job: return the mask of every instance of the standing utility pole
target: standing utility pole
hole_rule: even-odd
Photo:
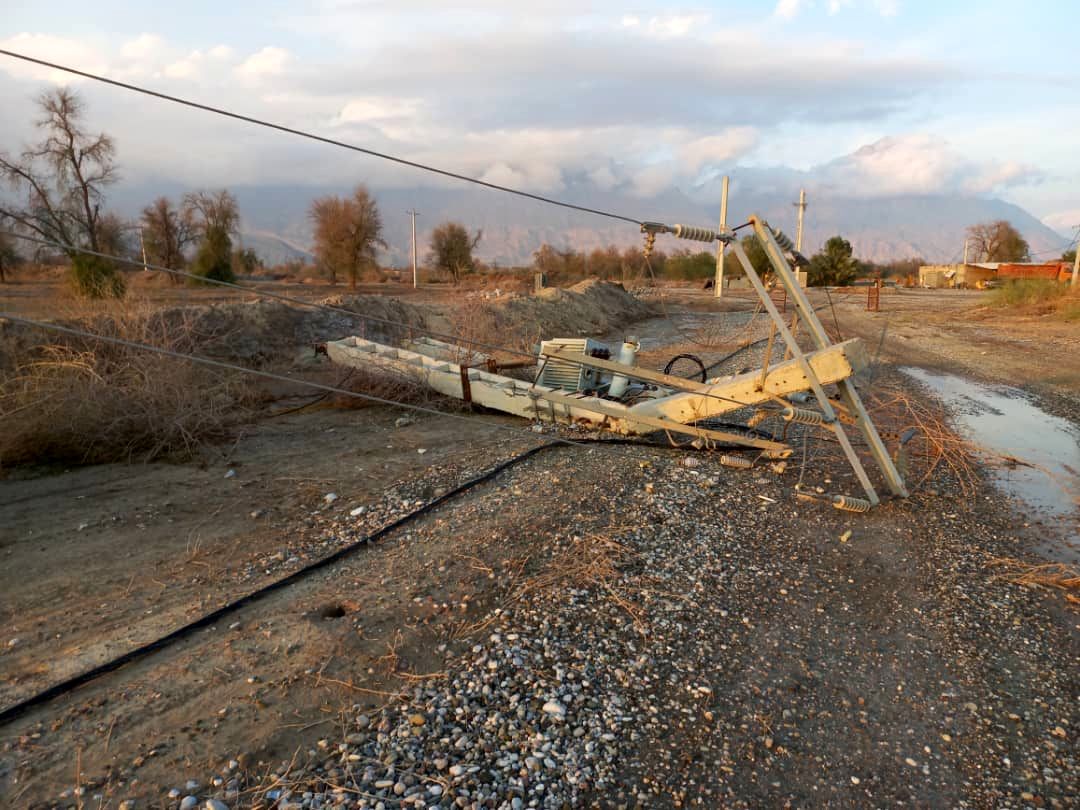
[[[968,264],[969,254],[969,248],[970,238],[966,238],[964,243],[963,264],[966,265]]]
[[[800,189],[800,195],[799,202],[795,204],[798,209],[795,246],[795,250],[800,253],[802,252],[803,229],[805,210],[807,206],[805,189]]]
[[[144,268],[144,272],[149,272],[142,226],[138,227],[140,239],[140,247]]]
[[[415,290],[418,286],[417,257],[416,232],[416,217],[419,213],[415,209],[405,212],[411,215],[412,223],[412,254],[413,276],[413,287]]]
[[[722,292],[724,277],[724,258],[725,242],[718,242],[715,279],[714,280],[714,296],[718,298],[722,297]],[[719,226],[720,232],[725,229],[727,221],[727,215],[729,184],[729,177],[725,175],[722,179],[722,189],[721,206]]]

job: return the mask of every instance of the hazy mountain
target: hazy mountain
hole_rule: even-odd
[[[406,212],[415,207],[420,213],[417,219],[418,247],[423,261],[433,226],[450,219],[484,231],[478,254],[486,261],[508,266],[529,263],[532,253],[544,242],[585,251],[606,244],[641,245],[641,235],[633,224],[549,205],[477,187],[456,187],[374,190],[383,216],[387,245],[384,261],[402,266],[410,261],[410,218]],[[934,262],[958,261],[962,256],[965,228],[974,223],[1006,218],[1022,232],[1037,258],[1052,258],[1068,241],[1020,207],[997,199],[951,195],[858,197],[818,192],[810,192],[803,252],[812,253],[828,238],[839,233],[852,242],[859,257],[878,261],[919,256]],[[270,264],[301,257],[310,249],[311,225],[306,214],[313,198],[328,193],[347,194],[348,187],[234,187],[243,217],[243,240]],[[718,216],[718,182],[695,189],[693,198],[675,189],[644,198],[619,190],[607,191],[580,182],[554,195],[570,202],[639,219],[715,226]],[[774,225],[794,236],[796,194],[787,183],[747,188],[745,181],[732,189],[729,224],[741,223],[751,211],[761,213]],[[111,197],[123,214],[132,215],[157,194],[180,195],[180,188],[165,185],[148,188],[117,188]],[[656,247],[670,251],[695,244],[662,237]]]

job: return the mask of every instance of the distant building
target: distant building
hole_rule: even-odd
[[[1062,281],[1071,279],[1071,265],[1065,262],[1056,261],[1040,263],[1002,263],[992,262],[933,265],[924,265],[919,268],[919,285],[928,288],[956,288],[981,289],[991,280],[1007,281],[1015,279],[1038,278]]]
[[[997,275],[998,263],[958,263],[956,264],[928,265],[919,266],[919,286],[930,288],[982,288],[987,281],[994,279]]]
[[[1039,263],[1000,263],[998,270],[998,277],[1002,280],[1014,279],[1039,278],[1062,281],[1067,280],[1071,278],[1072,267],[1070,263],[1059,261]]]

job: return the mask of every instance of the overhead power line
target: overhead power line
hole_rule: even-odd
[[[0,321],[7,321],[24,326],[57,332],[157,354],[221,369],[260,377],[280,382],[302,385],[329,393],[334,393],[376,403],[458,420],[475,425],[475,418],[446,412],[435,409],[324,384],[243,366],[198,355],[184,353],[156,346],[57,324],[38,321],[0,311]],[[524,432],[518,428],[497,423],[485,423],[485,427],[513,432],[520,437]],[[580,443],[557,436],[550,436],[550,440],[573,446],[582,446]]]
[[[531,358],[536,357],[532,353],[440,332],[398,321],[362,313],[325,303],[309,301],[296,297],[213,278],[125,257],[105,253],[57,241],[48,240],[12,231],[0,231],[6,235],[41,245],[97,257],[155,271],[159,271],[205,283],[235,289],[257,296],[315,309],[342,314],[353,318],[402,328],[426,335],[476,347]]]
[[[619,214],[575,204],[486,181],[466,175],[342,141],[172,95],[129,83],[0,48],[0,54],[31,63],[177,104],[334,146],[439,175],[556,206],[639,225],[641,220]]]
[[[198,275],[191,273],[120,256],[109,254],[56,241],[43,239],[11,231],[0,231],[0,233],[41,245],[48,245],[58,249],[80,253],[131,265],[149,270],[157,270],[197,281],[239,290],[253,295],[340,314],[359,319],[397,327],[457,343],[529,358],[536,359],[535,354],[507,347],[474,340],[413,325],[403,322],[369,315],[344,308],[318,302],[313,302],[282,294]],[[748,407],[750,403],[717,394],[702,392],[702,396]],[[567,358],[564,362],[574,362]]]

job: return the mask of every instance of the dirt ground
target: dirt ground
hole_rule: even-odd
[[[547,570],[554,560],[546,539],[572,532],[611,530],[612,512],[596,508],[601,490],[626,508],[648,463],[679,476],[678,455],[665,449],[598,448],[546,452],[437,509],[382,541],[231,614],[223,621],[38,708],[0,729],[0,806],[113,806],[135,797],[139,807],[172,807],[166,792],[237,762],[237,768],[257,775],[345,733],[348,713],[374,710],[402,690],[427,683],[486,634],[495,607],[509,604],[525,578]],[[507,417],[418,415],[403,425],[397,409],[327,407],[262,419],[195,462],[87,467],[0,479],[0,709],[127,651],[331,553],[544,439]],[[926,538],[951,531],[953,505],[923,495],[845,523],[828,511],[824,522],[772,512],[761,529],[795,570],[829,583],[833,567],[861,578],[825,588],[827,596],[783,610],[764,607],[738,657],[785,645],[798,652],[747,662],[746,673],[717,679],[732,705],[753,705],[758,683],[798,679],[802,689],[831,694],[830,712],[855,703],[884,725],[919,726],[918,737],[931,736],[931,711],[897,705],[880,687],[927,692],[954,675],[924,651],[949,649],[947,633],[924,622],[928,643],[916,645],[898,612],[933,613],[936,553]],[[867,313],[859,295],[835,295],[821,318],[864,340],[883,365],[917,364],[1025,387],[1074,422],[1080,412],[1080,331],[1069,325],[979,309],[979,293],[896,290],[882,296],[882,313]],[[801,728],[818,750],[862,768],[881,768],[892,799],[921,806],[1001,806],[991,799],[969,800],[979,773],[950,758],[940,782],[905,792],[891,765],[832,723]],[[708,296],[688,291],[667,296],[665,315],[608,331],[609,340],[633,327],[659,358],[710,328]],[[812,756],[777,762],[772,773],[741,782],[718,805],[776,805],[786,792],[798,807],[821,800]],[[854,630],[851,643],[891,649],[889,663],[856,668],[851,689],[823,684],[814,669],[827,671],[851,649],[827,643],[811,630],[823,611],[842,611]],[[1042,635],[1064,642],[1060,660],[1077,662],[1079,625],[1060,599],[1037,592],[1020,599]],[[1031,543],[1019,516],[974,503],[963,517],[993,528],[995,549],[1023,556]],[[722,487],[753,502],[761,492],[785,504],[791,481],[719,469]],[[638,766],[660,756],[649,736],[626,765],[625,780],[646,784]],[[858,527],[858,553],[839,557],[832,538],[848,524]],[[997,674],[999,690],[1019,690],[1038,662]],[[729,300],[721,308],[736,311],[719,337],[738,335],[752,313]],[[1071,718],[1065,747],[1075,759],[1076,713],[1056,706],[1051,725]],[[687,762],[683,778],[706,783],[709,769]],[[676,792],[663,791],[645,805],[681,806]],[[1051,785],[1042,789],[1056,807],[1072,791]],[[723,339],[700,351],[708,362],[725,353]],[[758,747],[753,765],[730,763],[754,774],[768,755]],[[868,799],[833,793],[826,800],[856,806]],[[283,399],[271,407],[284,411],[301,400]],[[599,796],[601,806],[632,802]],[[688,750],[704,742],[678,738]],[[768,787],[778,778],[791,790]],[[613,465],[636,472],[621,477]]]

